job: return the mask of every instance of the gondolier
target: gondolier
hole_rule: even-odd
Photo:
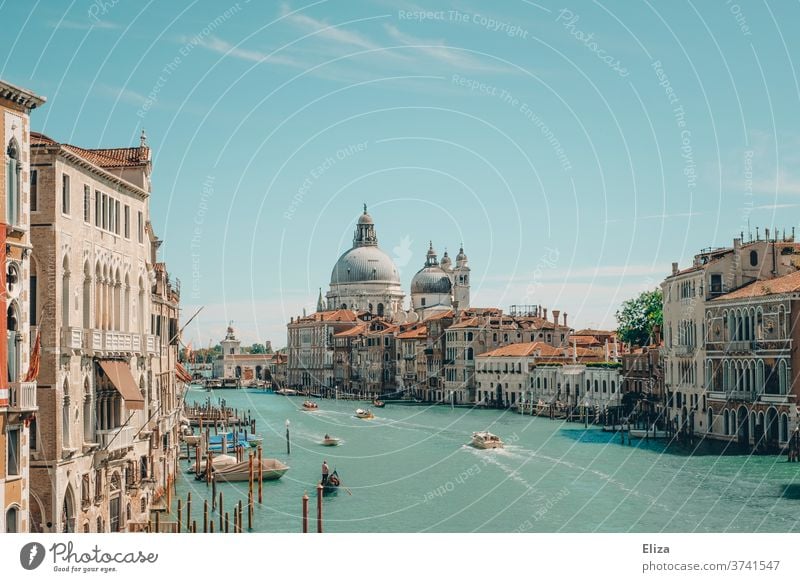
[[[324,460],[322,466],[322,484],[323,486],[327,484],[329,475],[329,467],[326,460]]]

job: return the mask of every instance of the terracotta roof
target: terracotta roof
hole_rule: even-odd
[[[274,354],[227,354],[223,356],[224,359],[241,360],[259,360],[270,361],[274,359]]]
[[[440,313],[434,314],[424,319],[424,321],[429,321],[441,319],[449,317],[453,317],[453,310],[448,310]]]
[[[397,337],[399,339],[425,339],[427,336],[427,327],[423,325],[405,332],[398,334]]]
[[[713,301],[718,301],[736,299],[751,298],[795,292],[800,291],[800,270],[793,273],[772,279],[753,282],[738,289],[715,298]]]
[[[110,148],[88,149],[68,144],[59,144],[65,149],[83,158],[92,164],[105,169],[127,167],[134,167],[147,164],[150,160],[150,148],[146,146],[121,148]],[[60,145],[47,136],[36,132],[31,132],[31,145],[38,145]]]
[[[294,323],[306,323],[316,321],[328,321],[351,322],[356,321],[357,317],[353,311],[345,309],[341,309],[339,310],[318,312],[305,316],[296,318]]]
[[[510,344],[482,354],[477,355],[478,358],[493,357],[515,357],[535,355],[546,356],[554,356],[563,355],[563,348],[555,348],[543,342],[529,342],[527,343],[520,343]]]
[[[570,343],[574,343],[578,345],[603,345],[595,336],[580,336],[574,335],[570,337]]]
[[[354,326],[346,330],[334,334],[334,337],[347,337],[356,336],[364,333],[367,327],[367,323],[362,323]]]
[[[479,319],[476,317],[470,317],[472,318],[465,319],[454,324],[448,329],[458,329],[472,327],[478,327],[479,323]]]
[[[587,328],[574,332],[572,336],[612,336],[616,335],[616,332],[612,330],[598,330]]]

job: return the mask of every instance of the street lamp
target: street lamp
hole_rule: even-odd
[[[286,431],[286,441],[287,455],[291,454],[290,453],[290,423],[289,419],[286,419],[285,423]]]

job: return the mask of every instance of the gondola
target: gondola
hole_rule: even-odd
[[[340,480],[338,474],[336,470],[334,470],[323,483],[322,480],[320,483],[323,487],[323,495],[327,495],[338,492],[338,489],[340,485]]]

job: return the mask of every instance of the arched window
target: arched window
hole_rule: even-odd
[[[19,530],[19,511],[16,506],[12,506],[6,511],[5,522],[5,533],[17,533]]]
[[[757,266],[758,264],[758,254],[756,250],[751,250],[749,255],[750,263],[751,266]]]
[[[91,284],[92,286],[91,271],[88,262],[84,264],[84,265],[83,283],[82,290],[83,295],[82,300],[82,321],[84,329],[91,329]]]
[[[730,432],[730,424],[729,411],[725,409],[723,416],[724,431],[723,434],[727,436]]]
[[[472,347],[471,347],[467,349],[467,360],[471,361],[472,360],[474,359],[474,352]]]
[[[62,320],[62,324],[65,328],[70,326],[70,289],[70,274],[68,258],[65,256],[62,263],[62,281],[61,300]]]
[[[384,315],[384,304],[382,303],[378,303],[377,308],[377,314],[379,317],[383,317]]]
[[[6,188],[6,217],[8,225],[17,225],[19,222],[20,208],[20,187],[21,165],[21,153],[18,142],[12,137],[7,147]]]
[[[92,394],[88,378],[84,380],[83,409],[83,430],[84,434],[83,438],[84,442],[93,442],[94,424],[93,414],[94,410]]]
[[[707,432],[713,432],[713,412],[712,408],[709,407],[707,411]]]
[[[780,431],[779,440],[782,442],[788,442],[788,417],[785,413],[781,415],[780,424]]]
[[[603,380],[602,383],[602,391],[603,393],[607,393],[607,384],[606,380]]]

